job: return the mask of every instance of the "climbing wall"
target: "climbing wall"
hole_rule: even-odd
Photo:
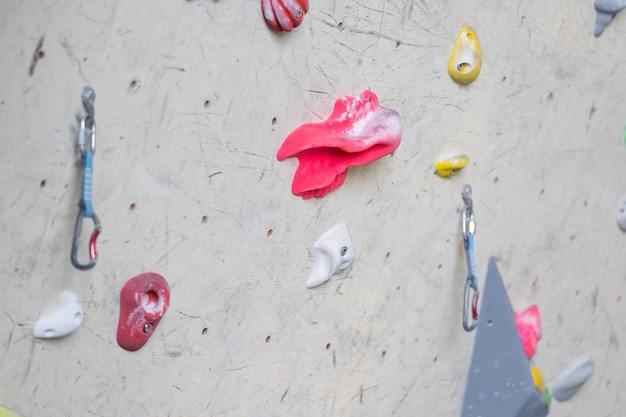
[[[626,234],[617,227],[618,204],[626,193],[623,99],[626,95],[626,14],[617,16],[600,37],[593,37],[595,13],[592,1],[521,1],[498,4],[482,1],[314,0],[300,27],[277,35],[265,24],[259,0],[0,2],[0,214],[0,280],[0,403],[27,416],[460,416],[474,337],[460,325],[466,266],[461,232],[462,186],[472,185],[476,223],[475,248],[479,288],[483,285],[489,256],[494,256],[515,310],[538,305],[544,332],[534,359],[549,383],[576,357],[588,355],[596,362],[596,373],[573,399],[551,405],[550,416],[590,415],[619,416],[626,407],[624,357],[621,348],[626,342]],[[337,97],[370,89],[403,119],[402,143],[393,154],[361,167],[350,168],[344,185],[321,199],[304,200],[290,193],[297,159],[278,162],[275,154],[285,137],[302,123],[325,120]],[[97,148],[93,168],[93,206],[101,221],[97,267],[81,272],[69,263],[79,195],[80,157],[76,144],[81,91],[87,84],[96,91]],[[161,274],[170,283],[171,306],[144,347],[132,353],[116,343],[121,287],[132,277],[148,270]],[[325,232],[340,222],[347,223],[357,254],[353,265],[313,290],[305,286],[314,264],[313,243]],[[465,87],[452,82],[446,68],[454,38],[463,24],[471,24],[480,40],[484,62],[478,79]],[[60,339],[34,339],[33,326],[39,317],[53,311],[62,290],[71,290],[80,298],[85,317],[77,332]],[[463,153],[471,163],[451,179],[433,175],[435,160]],[[87,218],[82,239],[85,245],[92,222]]]

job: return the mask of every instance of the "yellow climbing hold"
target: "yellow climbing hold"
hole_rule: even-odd
[[[543,375],[541,371],[537,366],[531,365],[530,367],[531,373],[534,383],[536,387],[540,393],[544,394],[546,388]]]
[[[464,25],[459,32],[455,40],[450,56],[448,64],[448,72],[451,78],[456,82],[460,84],[468,84],[474,81],[478,76],[480,72],[482,63],[482,56],[480,46],[475,32],[470,26]]]
[[[435,174],[439,175],[440,177],[445,178],[450,177],[454,175],[461,169],[466,166],[469,162],[469,158],[465,155],[460,155],[448,159],[442,160],[437,160],[435,164]]]
[[[0,417],[22,417],[21,415],[13,411],[8,409],[3,406],[0,406]]]

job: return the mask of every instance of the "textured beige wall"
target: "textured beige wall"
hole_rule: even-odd
[[[0,255],[0,403],[32,416],[360,416],[459,415],[473,338],[460,327],[465,266],[460,231],[461,186],[466,182],[473,186],[477,224],[476,255],[481,286],[489,256],[495,255],[515,308],[538,304],[545,332],[534,361],[551,381],[574,357],[589,353],[597,362],[596,375],[572,401],[554,404],[550,415],[620,416],[626,407],[624,361],[626,301],[626,235],[616,227],[617,202],[626,193],[625,148],[623,143],[626,51],[626,15],[619,15],[599,39],[592,36],[595,14],[591,1],[443,2],[314,0],[302,26],[287,35],[275,35],[265,25],[258,0],[89,2],[77,1],[4,1],[0,5],[0,238],[4,243]],[[383,106],[397,110],[404,118],[403,142],[394,155],[349,172],[346,184],[323,199],[303,201],[289,192],[296,161],[276,162],[275,153],[285,136],[302,123],[326,118],[339,95],[358,93],[372,88]],[[69,261],[78,194],[79,157],[75,147],[76,113],[80,111],[80,91],[85,84],[97,90],[98,149],[95,156],[93,202],[102,222],[98,266],[90,272],[76,271]],[[128,278],[145,271],[161,272],[171,284],[171,307],[146,347],[131,354],[115,344],[120,288]],[[358,255],[352,268],[311,291],[304,286],[312,265],[311,246],[322,233],[342,220],[348,223]],[[80,330],[65,339],[41,341],[31,337],[36,318],[53,308],[62,289],[73,290],[81,298],[86,315]],[[483,70],[476,82],[462,89],[449,79],[445,66],[455,34],[465,22],[475,27],[483,49]],[[434,159],[461,153],[469,155],[472,163],[451,181],[433,176]],[[44,56],[28,76],[32,55],[42,35]]]

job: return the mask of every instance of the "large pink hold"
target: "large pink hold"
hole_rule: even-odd
[[[538,308],[536,305],[533,305],[520,313],[514,312],[514,316],[518,331],[526,357],[530,359],[533,357],[536,351],[538,341],[542,338],[542,332]]]
[[[279,161],[292,157],[298,157],[299,163],[292,184],[292,193],[305,199],[315,197],[320,198],[342,185],[346,177],[348,167],[363,165],[389,154],[398,148],[402,135],[401,117],[396,111],[379,106],[377,96],[372,92],[367,90],[356,96],[344,96],[337,99],[333,111],[327,120],[319,123],[307,123],[302,125],[287,136],[276,155]]]

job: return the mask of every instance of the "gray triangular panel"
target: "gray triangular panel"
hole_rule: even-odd
[[[490,257],[488,270],[483,291],[481,306],[467,382],[461,417],[546,417],[549,411],[542,396],[535,387],[530,372],[530,364],[524,353],[518,333],[509,299],[494,259]]]

